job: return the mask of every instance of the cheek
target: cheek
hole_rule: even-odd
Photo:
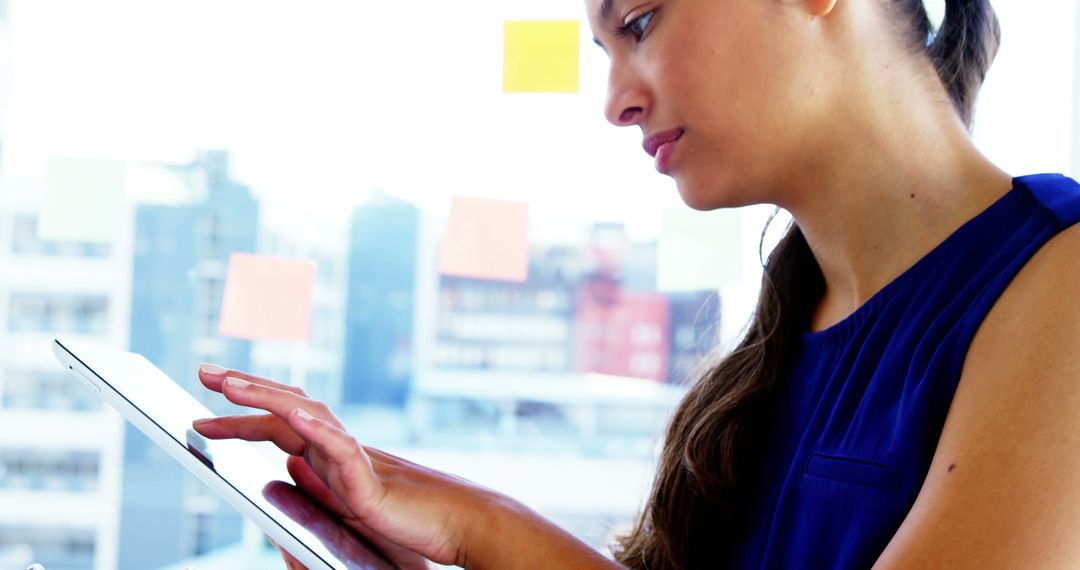
[[[666,56],[658,60],[654,69],[656,79],[655,84],[660,90],[658,102],[662,126],[681,126],[693,131],[703,145],[705,139],[726,138],[743,130],[742,124],[756,111],[752,104],[751,90],[747,82],[752,71],[746,68],[751,64],[743,48],[732,47],[723,42],[694,40],[683,37],[671,40],[664,50]]]

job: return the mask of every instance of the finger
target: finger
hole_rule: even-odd
[[[338,520],[330,516],[302,492],[289,484],[274,480],[263,489],[264,497],[281,511],[312,533],[337,558],[363,568],[388,568],[392,567],[382,554],[376,551],[359,536],[354,534]]]
[[[301,457],[289,457],[286,462],[288,471],[299,489],[315,503],[322,506],[339,518],[346,521],[347,525],[366,539],[400,568],[407,566],[416,566],[418,554],[383,537],[361,522],[349,511]],[[427,568],[421,561],[420,567]]]
[[[217,392],[222,392],[222,383],[226,377],[233,377],[257,384],[291,392],[301,396],[306,396],[305,392],[300,388],[277,382],[241,371],[228,369],[212,364],[205,363],[200,365],[198,373],[201,382],[208,388]]]
[[[352,515],[304,458],[295,455],[285,459],[287,470],[296,485],[314,500],[336,514],[343,517]],[[379,464],[381,460],[378,454],[383,453],[376,449],[364,446],[363,450],[370,456],[376,475],[379,471]],[[390,465],[398,465],[393,461],[386,461]]]
[[[289,424],[297,434],[304,438],[310,448],[314,448],[322,459],[326,461],[327,465],[312,465],[313,469],[349,510],[360,518],[383,498],[384,489],[374,470],[371,460],[358,442],[343,430],[298,408],[288,415]]]
[[[311,415],[337,426],[342,426],[326,404],[299,395],[293,392],[250,382],[235,377],[227,377],[223,383],[223,393],[229,401],[239,405],[264,410],[283,418],[287,417],[292,410],[299,408]]]
[[[374,447],[363,446],[364,451],[370,456],[377,467],[379,463],[394,466],[400,466],[423,467],[408,460]]]
[[[248,441],[270,441],[283,451],[291,455],[302,455],[306,448],[306,442],[281,418],[271,414],[253,414],[247,415],[226,416],[192,422],[192,427],[200,434],[209,439],[240,439]]]
[[[287,570],[308,570],[307,567],[300,562],[287,551],[274,541],[268,537],[267,538],[270,542],[278,551],[281,555],[286,565]]]
[[[297,487],[310,497],[317,503],[322,505],[333,513],[341,517],[351,516],[351,514],[306,461],[303,457],[288,457],[286,461],[287,470]]]

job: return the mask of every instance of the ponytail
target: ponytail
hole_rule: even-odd
[[[750,527],[748,515],[740,500],[746,498],[744,490],[751,478],[749,471],[759,461],[767,428],[772,422],[774,388],[785,371],[786,358],[808,325],[814,306],[824,292],[824,278],[800,229],[794,223],[765,263],[760,298],[744,338],[729,355],[705,373],[682,400],[670,423],[660,463],[649,500],[633,531],[619,539],[615,560],[633,569],[664,570],[716,567],[718,557]]]
[[[998,19],[989,0],[945,0],[945,16],[938,30],[931,29],[931,25],[923,0],[894,0],[895,8],[912,23],[909,27],[913,45],[924,51],[930,59],[958,114],[969,129],[973,126],[974,110],[977,95],[1000,46],[1001,32]]]

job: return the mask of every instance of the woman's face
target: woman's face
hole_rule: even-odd
[[[610,56],[609,94],[604,114],[615,126],[640,126],[646,151],[655,155],[656,167],[674,178],[685,203],[700,210],[781,200],[775,193],[789,185],[813,151],[812,127],[823,112],[827,84],[810,64],[818,42],[806,4],[800,0],[585,0],[595,39]]]

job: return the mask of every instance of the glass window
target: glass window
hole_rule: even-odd
[[[99,453],[94,451],[4,448],[0,450],[0,488],[12,489],[51,490],[78,492],[93,492],[97,489],[100,458]]]
[[[69,373],[61,370],[39,370],[9,369],[4,371],[0,377],[0,408],[11,409],[93,411],[101,409],[102,402],[100,396],[79,383],[77,379],[70,377]]]
[[[83,257],[92,258],[105,258],[109,256],[111,251],[111,245],[106,243],[86,243],[46,241],[39,238],[37,225],[39,220],[36,215],[19,214],[14,217],[12,227],[12,253],[19,256],[33,255]]]
[[[89,570],[93,568],[96,545],[95,531],[91,529],[15,525],[0,525],[0,552],[16,549],[24,549],[29,552],[31,560],[41,564],[46,568],[62,568],[74,570]]]
[[[636,515],[644,497],[616,491],[606,472],[647,481],[669,413],[711,351],[735,338],[754,305],[760,272],[718,290],[660,291],[663,211],[686,208],[670,179],[653,172],[632,130],[617,131],[603,120],[607,59],[601,50],[583,41],[578,94],[507,96],[501,92],[501,18],[521,10],[491,3],[332,2],[326,3],[162,2],[23,0],[0,2],[0,217],[0,411],[44,424],[103,406],[96,396],[46,357],[32,362],[14,351],[52,335],[72,334],[141,353],[216,411],[240,412],[197,384],[194,367],[204,361],[304,385],[311,395],[333,403],[349,429],[366,444],[409,458],[443,457],[446,469],[497,487],[528,482],[526,501],[598,548]],[[99,494],[110,511],[102,520],[138,521],[150,502],[164,532],[145,524],[122,524],[116,544],[96,545],[100,552],[118,551],[117,568],[170,567],[223,545],[212,537],[241,534],[227,507],[186,509],[187,499],[210,493],[159,453],[129,426],[127,439],[109,442],[117,452],[96,456],[23,448],[2,450],[0,487],[28,495],[52,488]],[[1074,92],[1072,3],[1059,1],[1068,11],[998,2],[1007,38],[980,100],[976,142],[1009,172],[1068,171],[1074,126],[1060,117],[1080,116]],[[310,309],[310,331],[303,340],[227,338],[219,333],[223,295],[233,253],[254,253],[316,262],[313,299],[273,299],[254,316],[270,317],[290,303]],[[118,160],[129,165],[122,231],[114,243],[53,242],[38,236],[48,163],[59,157]],[[528,203],[526,276],[517,282],[439,273],[454,197],[479,197]],[[53,512],[54,525],[0,527],[0,546],[30,543],[49,569],[91,567],[96,529],[64,529],[65,512]],[[759,254],[756,232],[773,208],[740,210],[748,236],[738,247],[717,247],[719,264],[752,267]],[[551,471],[582,469],[578,484],[602,500],[587,506],[565,505],[561,490],[548,485]],[[580,2],[536,2],[526,12],[545,19],[578,19],[587,35]],[[244,294],[273,292],[280,282],[270,277]],[[121,472],[116,489],[98,482],[98,473]],[[501,469],[470,473],[480,456]],[[470,228],[488,227],[488,220],[465,220]],[[480,254],[492,260],[503,242]]]
[[[12,293],[10,303],[9,331],[16,332],[71,333],[90,335],[102,335],[107,332],[108,318],[108,298],[103,295],[60,295],[29,293]]]

